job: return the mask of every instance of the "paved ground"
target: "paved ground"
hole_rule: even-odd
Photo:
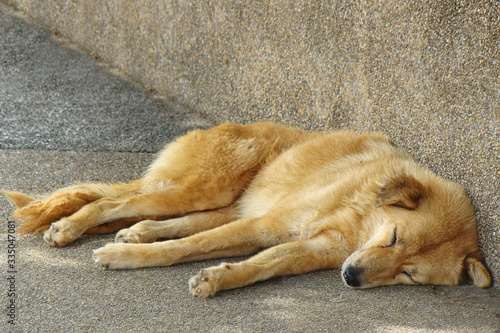
[[[132,271],[105,271],[91,261],[91,251],[112,240],[113,235],[87,236],[64,248],[56,249],[46,246],[38,235],[18,236],[15,243],[15,273],[8,273],[7,260],[9,224],[4,223],[0,234],[2,275],[13,279],[2,278],[0,286],[1,303],[0,330],[16,332],[56,332],[157,331],[252,332],[257,331],[286,332],[500,332],[500,292],[493,288],[483,290],[471,287],[407,287],[401,286],[363,291],[353,291],[344,286],[337,270],[274,279],[245,288],[223,292],[208,300],[193,299],[188,292],[187,279],[201,268],[214,264],[219,261],[185,264],[169,268],[144,269]],[[140,176],[163,143],[191,128],[210,126],[209,122],[166,102],[159,105],[154,96],[118,76],[112,74],[113,70],[105,67],[47,32],[0,7],[0,187],[35,193],[50,190],[79,181],[126,181]],[[14,325],[8,324],[9,318],[5,312],[10,301],[9,290],[16,291]],[[11,208],[7,201],[0,198],[0,221],[8,221]]]
[[[207,122],[198,121],[195,116],[170,103],[157,100],[134,84],[109,73],[113,71],[76,49],[72,48],[72,44],[64,41],[49,32],[32,25],[20,25],[20,20],[1,12],[0,31],[1,35],[0,64],[2,79],[0,83],[0,116],[2,120],[0,136],[0,148],[7,149],[23,148],[31,149],[84,150],[103,150],[137,152],[156,152],[169,140],[195,127],[206,126]]]

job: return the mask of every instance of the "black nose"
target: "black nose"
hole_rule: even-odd
[[[343,278],[346,284],[352,287],[359,287],[361,284],[357,268],[353,266],[349,266],[344,270],[343,274]]]

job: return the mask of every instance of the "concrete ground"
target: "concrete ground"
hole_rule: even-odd
[[[7,332],[130,332],[134,331],[229,332],[435,332],[500,332],[500,293],[497,288],[481,289],[470,287],[410,287],[400,286],[362,291],[351,290],[342,283],[338,269],[274,279],[245,288],[223,292],[207,300],[194,299],[188,292],[187,279],[201,268],[215,264],[220,261],[190,263],[168,268],[143,269],[130,271],[105,271],[91,260],[91,251],[113,240],[113,235],[87,236],[64,248],[49,248],[38,235],[17,236],[13,246],[8,237],[13,225],[7,222],[12,209],[6,199],[0,198],[0,221],[4,221],[0,237],[3,282],[0,286],[1,317],[0,329]],[[48,191],[77,182],[94,181],[117,182],[138,178],[164,143],[192,128],[211,126],[210,122],[175,105],[156,99],[151,93],[115,74],[113,69],[97,62],[57,37],[0,5],[0,188],[36,193]],[[15,250],[15,261],[9,268],[7,258],[9,247]],[[8,310],[12,300],[16,310]]]

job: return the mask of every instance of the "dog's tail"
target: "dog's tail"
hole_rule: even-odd
[[[5,190],[1,190],[0,193],[4,195],[5,196],[16,205],[16,207],[20,208],[24,207],[30,203],[31,202],[36,200],[36,198],[32,196],[19,192]]]
[[[39,197],[13,191],[2,190],[0,192],[16,205],[17,208],[11,216],[20,222],[20,226],[16,229],[20,233],[33,232],[41,232],[47,230],[51,223],[72,214],[88,203],[92,202],[104,197],[115,198],[137,194],[140,192],[140,181],[136,181],[128,184],[80,184],[58,190],[51,194]],[[110,225],[105,228],[96,228],[94,232],[112,232],[110,230],[116,230],[123,226],[132,224],[132,221],[123,221],[117,226]]]

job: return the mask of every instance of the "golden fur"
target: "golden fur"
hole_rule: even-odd
[[[86,232],[109,232],[142,221],[118,232],[115,242],[93,252],[96,263],[111,269],[125,269],[173,265],[177,263],[212,258],[257,254],[246,261],[207,268],[191,279],[189,285],[194,296],[207,297],[220,290],[239,287],[276,276],[342,267],[342,277],[350,287],[361,288],[397,284],[424,284],[455,285],[468,282],[483,288],[491,285],[491,277],[483,263],[479,247],[474,210],[463,188],[424,169],[380,135],[339,132],[327,134],[312,133],[267,123],[246,125],[225,124],[206,131],[194,131],[167,145],[142,178],[129,184],[82,184],[62,189],[38,199],[17,192],[3,191],[18,207],[13,216],[22,222],[21,231],[45,230],[44,240],[52,246],[64,246]]]

